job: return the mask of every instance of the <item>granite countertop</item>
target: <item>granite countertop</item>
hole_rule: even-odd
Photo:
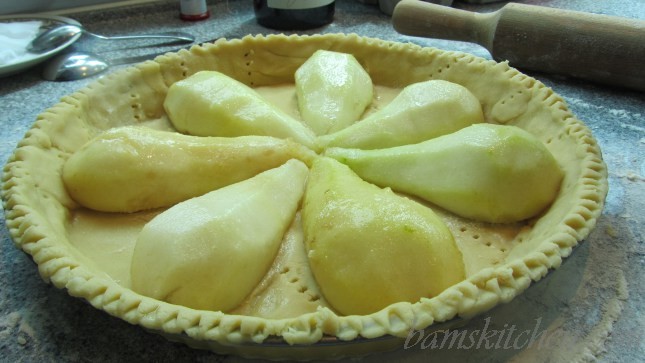
[[[588,125],[598,140],[608,167],[610,188],[604,211],[595,229],[561,267],[514,300],[471,320],[467,329],[507,331],[511,329],[544,332],[547,339],[543,345],[517,349],[499,344],[483,344],[472,348],[415,346],[363,359],[369,362],[396,361],[461,361],[465,362],[598,360],[604,362],[637,362],[645,356],[644,280],[645,252],[645,219],[642,209],[645,204],[645,94],[566,78],[526,71],[561,95],[575,115]],[[44,282],[29,257],[14,247],[3,222],[1,228],[0,307],[0,361],[108,361],[187,361],[212,362],[241,360],[189,348],[110,316]],[[217,38],[276,32],[256,25],[250,0],[209,1],[211,18],[198,22],[183,22],[178,17],[178,2],[166,1],[133,7],[65,15],[79,21],[92,31],[103,34],[121,34],[176,30],[194,33],[198,43]],[[39,114],[63,97],[97,79],[58,83],[42,81],[38,66],[22,73],[0,79],[0,151],[3,164]],[[344,32],[471,53],[489,59],[487,50],[474,44],[403,36],[393,30],[388,16],[379,11],[378,7],[353,0],[338,0],[335,20],[330,26],[310,32]],[[645,1],[530,0],[519,2],[645,19]],[[106,43],[83,38],[73,47],[94,52],[116,63],[125,57],[144,56],[175,50],[177,46],[152,46],[148,43]],[[454,6],[477,11],[491,11],[501,4],[471,5],[459,2]]]

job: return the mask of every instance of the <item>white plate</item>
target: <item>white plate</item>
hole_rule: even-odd
[[[82,35],[79,33],[67,41],[56,48],[46,52],[37,54],[28,53],[27,55],[16,62],[0,66],[0,77],[11,75],[40,63],[60,52],[72,44]],[[67,23],[81,26],[78,22],[72,19],[60,16],[31,15],[17,16],[0,17],[0,22],[4,23],[17,22],[23,22],[33,20],[42,21],[41,32],[54,25]]]

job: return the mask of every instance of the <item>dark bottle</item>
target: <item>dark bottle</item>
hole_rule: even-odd
[[[302,30],[320,27],[333,21],[335,9],[335,0],[254,0],[254,8],[257,21],[260,25],[271,28],[281,30]]]

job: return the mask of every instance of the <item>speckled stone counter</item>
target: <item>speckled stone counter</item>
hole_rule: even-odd
[[[605,209],[594,231],[559,268],[513,301],[471,320],[466,328],[472,331],[520,332],[525,330],[541,333],[544,343],[512,347],[499,337],[468,346],[412,344],[406,349],[362,359],[368,362],[395,361],[399,362],[456,361],[462,362],[533,361],[567,362],[575,360],[597,360],[605,362],[637,362],[645,358],[645,297],[644,286],[645,184],[645,94],[537,73],[525,72],[551,87],[564,98],[573,112],[591,128],[601,147],[609,170],[610,189]],[[0,361],[13,362],[87,361],[124,362],[134,361],[211,362],[242,360],[192,349],[117,319],[43,282],[29,257],[15,248],[4,225],[3,218],[0,265]],[[103,34],[124,34],[175,30],[193,33],[199,43],[218,38],[275,32],[256,25],[250,0],[209,1],[211,18],[200,22],[183,22],[178,17],[177,1],[164,2],[100,12],[68,14],[92,31]],[[3,164],[39,114],[62,97],[97,79],[60,83],[43,81],[40,77],[41,66],[0,80],[0,151]],[[310,32],[343,32],[466,52],[490,59],[487,50],[473,44],[402,36],[393,30],[388,16],[380,12],[377,6],[364,4],[355,0],[338,0],[335,21],[327,27]],[[151,57],[157,53],[176,50],[176,46],[155,46],[148,42],[107,43],[83,38],[73,46],[80,50],[91,51],[115,63],[134,57]],[[645,19],[645,1],[548,0],[531,0],[526,3]],[[491,11],[501,4],[481,6],[456,2],[455,6],[477,11]]]

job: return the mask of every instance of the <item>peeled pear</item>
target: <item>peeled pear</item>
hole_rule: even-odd
[[[397,191],[418,196],[460,216],[480,221],[498,223],[516,222],[535,216],[551,204],[557,195],[564,174],[555,159],[543,143],[530,133],[516,126],[485,124],[476,124],[451,134],[416,144],[377,150],[365,150],[334,148],[327,150],[326,155],[343,162],[364,179],[377,185],[388,186]]]
[[[415,302],[424,297],[433,297],[448,287],[465,279],[463,259],[450,231],[444,223],[432,210],[409,199],[397,195],[389,189],[383,189],[362,180],[346,166],[330,158],[320,157],[313,162],[306,188],[302,212],[304,236],[310,265],[315,278],[325,298],[335,310],[344,315],[373,313],[393,303],[405,301]]]
[[[299,111],[304,122],[318,135],[323,135],[341,130],[358,120],[365,110],[372,103],[373,93],[373,85],[370,77],[353,55],[325,50],[318,50],[295,71],[295,85]]]
[[[304,191],[308,170],[305,164],[296,160],[290,160],[282,166],[264,172],[252,178],[180,203],[159,214],[144,226],[137,239],[133,254],[131,268],[132,288],[143,295],[192,308],[226,312],[238,306],[263,278],[274,260],[283,238],[295,215]]]
[[[289,138],[308,147],[313,147],[315,137],[314,133],[301,122],[293,118],[260,96],[256,91],[242,83],[224,74],[214,71],[200,71],[185,79],[174,83],[170,86],[164,102],[164,107],[174,127],[180,132],[198,136],[217,136],[230,137],[252,135],[271,136],[281,138]]]
[[[458,84],[442,80],[431,80],[408,85],[386,106],[362,120],[346,128],[335,133],[319,137],[318,141],[322,148],[335,147],[367,149],[377,149],[417,143],[453,132],[476,123],[484,123],[484,116],[478,99],[466,88]]]
[[[232,138],[191,136],[151,129],[146,127],[127,126],[108,130],[93,139],[69,157],[64,165],[62,173],[64,184],[71,197],[80,204],[91,209],[107,212],[131,212],[167,206],[251,177],[261,172],[281,165],[291,158],[309,161],[314,152],[292,141],[263,136],[248,136]]]

